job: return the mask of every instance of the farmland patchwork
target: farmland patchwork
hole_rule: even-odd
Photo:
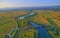
[[[53,11],[51,11],[47,10],[49,11],[40,10],[36,10],[34,11],[20,11],[14,12],[14,11],[11,13],[1,13],[0,16],[0,38],[60,38],[60,11],[55,11],[57,12]]]

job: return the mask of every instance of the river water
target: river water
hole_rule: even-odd
[[[38,31],[38,38],[52,38],[48,32],[45,28],[41,27],[42,25],[39,26],[38,24],[31,22],[30,23],[32,26],[33,27]]]

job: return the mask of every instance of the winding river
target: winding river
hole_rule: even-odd
[[[52,38],[48,32],[45,28],[41,27],[42,25],[39,26],[38,24],[31,22],[30,23],[32,26],[33,27],[38,31],[38,38]]]
[[[28,23],[32,25],[31,26],[35,28],[38,32],[38,38],[52,38],[46,29],[42,27],[44,25],[39,25],[35,23],[31,22]],[[30,13],[32,14],[28,14],[24,16],[21,16],[18,18],[23,20],[26,16],[27,17],[34,15],[34,13]]]

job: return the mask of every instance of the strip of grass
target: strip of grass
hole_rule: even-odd
[[[5,21],[7,22],[0,23],[0,27],[10,22],[11,21]]]
[[[60,38],[60,35],[55,35],[55,33],[53,31],[49,31],[49,32],[53,37],[54,38]]]
[[[12,35],[13,38],[16,32],[15,30],[11,33]]]
[[[19,32],[17,29],[16,32],[14,34],[13,38],[18,38]]]
[[[38,34],[36,29],[34,32],[34,38],[38,38]]]
[[[55,23],[50,19],[52,18],[46,18],[48,22],[52,25],[57,26],[56,23]]]
[[[55,23],[50,19],[52,18],[47,18],[48,22],[52,25],[54,26],[50,28],[53,28],[55,30],[48,32],[55,38],[60,38],[58,37],[60,36],[55,33],[57,28],[58,28],[56,24],[57,23]],[[57,31],[59,31],[58,29]]]

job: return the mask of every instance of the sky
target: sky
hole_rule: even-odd
[[[4,8],[11,7],[29,7],[42,6],[51,6],[60,5],[60,0],[0,0],[0,8]]]

